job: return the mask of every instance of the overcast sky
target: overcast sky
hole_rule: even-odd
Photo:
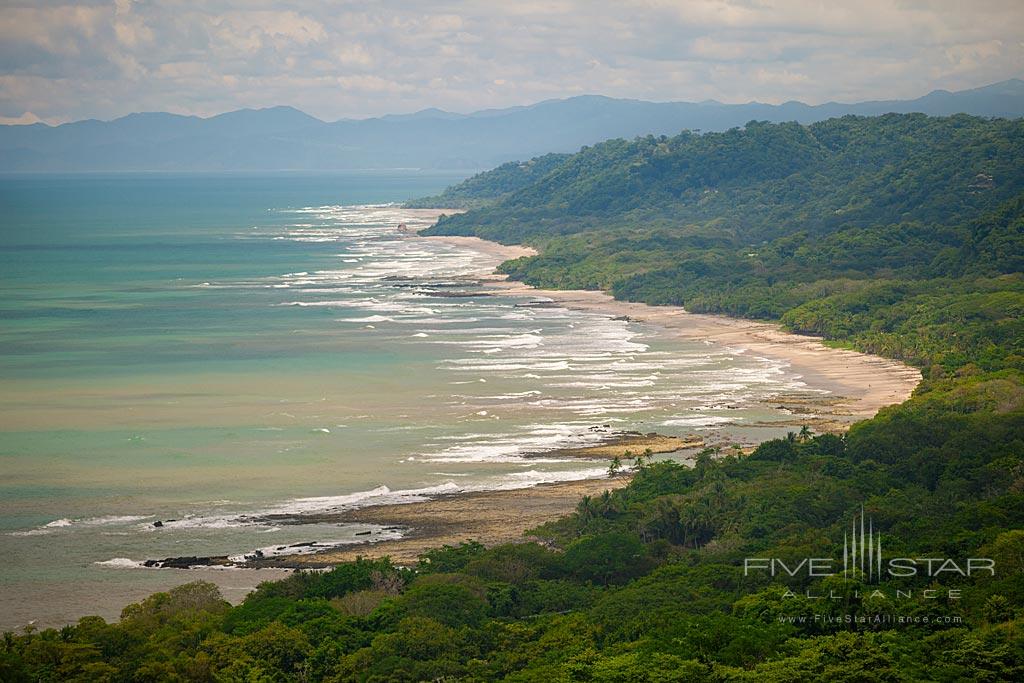
[[[325,120],[410,112],[429,107],[465,112],[589,93],[654,100],[784,101],[794,99],[811,103],[917,97],[935,88],[964,89],[1024,75],[1024,0],[803,2],[795,0],[541,0],[318,2],[207,0],[126,0],[72,3],[0,0],[0,120],[6,122],[43,120],[55,122],[93,117],[107,119],[137,111],[167,111],[205,116],[239,108],[290,104]]]

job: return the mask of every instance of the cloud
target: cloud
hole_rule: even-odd
[[[0,125],[28,125],[42,122],[52,125],[64,122],[62,120],[56,119],[44,120],[32,112],[24,112],[22,115],[14,117],[0,117]]]
[[[0,115],[20,120],[28,111],[45,119],[110,118],[134,111],[159,110],[206,115],[237,108],[291,104],[327,120],[402,112],[433,106],[462,111],[519,104],[582,93],[661,100],[781,101],[796,99],[812,102],[911,97],[935,88],[962,89],[1024,74],[1024,47],[1017,33],[1024,24],[1024,6],[1017,0],[977,0],[968,6],[949,0],[866,0],[828,3],[791,0],[529,0],[496,4],[487,0],[406,0],[302,2],[295,0],[119,1],[9,0],[0,9]]]

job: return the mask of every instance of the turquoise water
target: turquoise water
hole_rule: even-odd
[[[711,432],[781,418],[763,405],[766,398],[807,388],[781,364],[732,349],[669,338],[652,326],[556,307],[530,307],[485,281],[500,259],[465,246],[403,235],[395,228],[429,226],[438,212],[402,209],[396,202],[436,192],[459,177],[415,172],[305,175],[164,174],[0,178],[0,554],[0,628],[16,627],[32,619],[56,625],[90,612],[112,617],[126,601],[196,577],[212,578],[237,598],[266,573],[139,569],[141,560],[177,555],[232,554],[308,541],[337,545],[394,533],[372,528],[318,524],[277,526],[260,518],[269,513],[296,516],[353,506],[421,499],[437,492],[507,488],[601,475],[605,463],[544,457],[546,450],[596,441],[598,426],[670,433]]]

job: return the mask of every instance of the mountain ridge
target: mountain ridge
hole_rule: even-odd
[[[981,87],[957,92],[936,90],[916,99],[809,105],[795,100],[776,105],[754,102],[743,104],[674,101],[662,102],[584,95],[498,109],[485,109],[463,114],[430,108],[407,114],[392,114],[374,118],[325,121],[287,105],[230,111],[206,118],[162,112],[138,112],[107,121],[89,119],[52,126],[44,123],[0,126],[0,172],[134,171],[139,170],[336,170],[373,168],[482,169],[551,152],[564,153],[611,138],[630,138],[647,134],[675,134],[683,130],[719,132],[744,125],[748,120],[808,123],[850,114],[873,116],[889,113],[918,112],[931,115],[967,114],[1013,119],[1024,115],[1024,80],[1011,79]]]

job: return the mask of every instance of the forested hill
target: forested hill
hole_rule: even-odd
[[[499,199],[503,199],[541,179],[569,158],[568,154],[551,153],[523,162],[508,162],[488,171],[476,175],[456,185],[449,187],[439,195],[411,201],[405,204],[411,208],[427,207],[456,208],[479,208]]]
[[[540,248],[542,254],[503,266],[513,278],[543,287],[608,289],[620,298],[758,318],[781,318],[787,326],[923,365],[941,365],[948,371],[969,361],[989,370],[1020,364],[1024,353],[1024,283],[1024,121],[959,116],[940,118],[913,114],[833,119],[810,125],[754,123],[725,132],[608,141],[567,157],[544,176],[480,208],[442,219],[428,234],[472,234],[506,243],[527,242]]]
[[[454,217],[445,223],[446,231],[469,230],[506,240],[539,237],[620,226],[633,228],[678,227],[715,220],[719,230],[751,241],[777,237],[801,229],[823,234],[845,227],[914,220],[951,223],[994,207],[1024,189],[1024,120],[987,120],[966,116],[944,118],[896,114],[873,118],[847,116],[806,126],[794,123],[774,124],[753,122],[728,132],[610,140],[565,157],[548,173],[502,198],[489,208]],[[507,165],[463,183],[468,187],[492,176]]]

